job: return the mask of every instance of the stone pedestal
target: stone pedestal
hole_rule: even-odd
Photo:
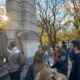
[[[38,50],[38,46],[37,43],[40,38],[38,34],[36,32],[32,31],[26,31],[28,32],[23,32],[22,34],[23,44],[24,48],[25,56],[27,56],[28,60],[28,64],[30,65],[32,63],[35,52]]]
[[[6,0],[6,8],[8,19],[9,19],[7,23],[7,35],[9,42],[14,39],[15,35],[16,32],[18,31],[22,32],[23,45],[25,56],[27,61],[26,62],[28,61],[27,65],[28,64],[30,65],[32,62],[34,55],[38,48],[37,42],[39,39],[39,37],[37,33],[36,32],[37,28],[36,25],[36,5],[35,0]],[[5,72],[4,71],[3,69],[0,69],[0,71],[2,71],[2,72],[1,74],[0,72],[0,77],[7,75],[8,73],[9,72]],[[2,79],[0,78],[0,80],[10,80],[8,79]],[[3,71],[5,73],[4,75],[3,73]],[[24,77],[23,75],[21,79]]]
[[[15,36],[15,33],[18,31],[22,32],[22,34],[24,33],[27,32],[34,32],[35,33],[37,29],[36,24],[36,4],[35,0],[6,0],[6,3],[7,15],[9,19],[9,21],[7,23],[7,34],[9,41],[13,40]],[[26,38],[27,37],[29,37],[29,39],[27,38],[25,40],[23,35],[22,35],[23,39],[23,45],[26,58],[30,58],[34,56],[35,53],[38,48],[37,41],[39,40],[39,36],[35,35],[37,38],[38,36],[37,40],[34,36],[34,38],[32,38],[29,36],[32,36],[33,33],[27,36],[26,34]]]

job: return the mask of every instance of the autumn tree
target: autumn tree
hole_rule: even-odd
[[[4,28],[2,29],[6,30],[6,23],[4,19],[6,17],[5,14],[6,14],[4,8],[0,8],[0,28]]]
[[[79,37],[80,35],[80,1],[78,0],[69,0],[65,5],[66,10],[68,13],[70,17],[70,19],[68,19],[65,23],[66,25],[72,23],[74,24],[75,28],[75,30],[77,30]]]
[[[63,24],[61,24],[63,21],[66,15],[67,15],[66,12],[64,13],[63,17],[59,17],[59,13],[60,13],[62,7],[63,7],[62,3],[63,5],[64,1],[56,0],[46,0],[41,3],[41,0],[38,0],[37,5],[37,25],[39,29],[40,32],[41,30],[41,36],[42,38],[43,32],[46,32],[50,42],[52,44],[53,48],[54,48],[57,41],[56,35],[58,31],[62,29],[63,28]]]
[[[78,34],[76,30],[74,29],[70,30],[72,31],[66,31],[58,32],[57,35],[57,39],[58,41],[63,40],[67,41],[68,42],[74,39],[77,39],[78,37],[78,35],[76,34]]]

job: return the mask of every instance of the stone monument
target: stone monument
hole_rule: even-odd
[[[9,41],[13,40],[15,36],[15,34],[18,30],[19,31],[22,33],[23,45],[26,58],[27,59],[28,57],[28,60],[32,60],[33,57],[35,53],[38,48],[38,47],[37,43],[40,37],[39,36],[36,32],[37,29],[36,24],[36,4],[35,0],[6,0],[6,5],[7,15],[9,19],[7,23],[7,34]]]

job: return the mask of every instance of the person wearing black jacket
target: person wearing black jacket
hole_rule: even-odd
[[[68,65],[66,60],[66,56],[65,52],[63,48],[61,48],[57,51],[59,52],[58,62],[57,60],[56,64],[55,64],[50,68],[56,68],[58,72],[64,74],[67,78],[68,70]]]
[[[80,80],[80,41],[76,40],[73,40],[71,43],[71,49],[75,54],[74,62],[72,68],[71,73],[70,71],[69,79],[67,80]]]

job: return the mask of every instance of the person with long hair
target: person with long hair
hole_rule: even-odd
[[[29,68],[26,76],[26,80],[38,80],[39,76],[38,77],[38,73],[44,70],[45,68],[47,71],[48,68],[45,62],[44,61],[44,52],[40,50],[38,50],[35,54],[34,58],[34,62],[33,63]],[[49,71],[52,73],[50,70]],[[46,76],[45,75],[45,77],[46,77]]]
[[[26,78],[26,80],[34,80],[38,72],[42,70],[44,66],[44,61],[43,63],[44,57],[44,52],[40,50],[38,50],[35,54],[33,64],[31,65],[30,66],[27,73]]]

